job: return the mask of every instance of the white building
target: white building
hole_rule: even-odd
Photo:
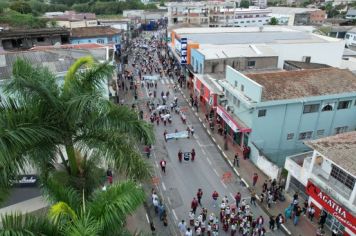
[[[323,211],[327,213],[326,224],[331,229],[337,229],[345,235],[356,235],[356,160],[355,156],[356,150],[356,132],[354,131],[305,142],[306,145],[313,149],[312,151],[287,157],[285,167],[288,171],[288,175],[286,183],[286,190],[292,189],[297,190],[308,198],[308,202],[315,207],[316,213],[316,217]]]
[[[348,10],[345,18],[348,19],[356,19],[356,9],[352,9]]]
[[[353,28],[346,33],[345,38],[345,43],[348,48],[355,49],[356,47],[356,27],[354,28]]]

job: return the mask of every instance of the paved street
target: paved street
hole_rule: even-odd
[[[185,111],[187,118],[186,124],[183,123],[179,115],[171,111],[172,119],[171,125],[168,121],[166,127],[161,121],[158,126],[154,121],[156,142],[152,150],[151,161],[155,168],[155,174],[159,181],[157,187],[163,198],[164,203],[168,209],[169,218],[173,220],[175,227],[183,219],[189,223],[188,215],[193,197],[196,197],[196,193],[199,187],[203,190],[202,206],[208,209],[208,215],[212,212],[219,217],[220,207],[213,208],[211,193],[215,190],[219,193],[219,205],[223,196],[227,196],[230,203],[234,203],[234,195],[238,192],[242,193],[242,198],[250,202],[250,192],[232,171],[211,139],[179,91],[174,94],[173,87],[175,81],[171,78],[164,77],[158,81],[156,92],[157,96],[154,100],[155,104],[163,102],[160,96],[162,90],[165,94],[169,90],[168,106],[173,101],[173,97],[177,95],[178,101],[178,106]],[[142,87],[138,85],[138,104],[139,110],[144,110],[144,118],[149,121],[149,114],[145,101],[150,100],[149,94],[153,89],[148,89],[147,86]],[[165,142],[163,134],[165,130],[169,133],[174,133],[175,130],[182,131],[186,130],[187,126],[194,127],[195,132],[193,137],[177,140],[173,139]],[[259,206],[251,206],[254,219],[262,215],[265,220],[264,228],[267,230],[267,235],[283,235],[282,231],[277,231],[271,232],[268,228],[268,217]],[[179,162],[177,153],[181,150],[183,152],[190,152],[194,147],[196,154],[195,162],[187,161]],[[159,163],[163,159],[167,160],[166,174],[162,174]],[[223,181],[224,174],[227,175],[232,174],[232,178]],[[136,76],[136,84],[140,85],[140,80]],[[220,229],[220,234],[225,235],[222,229]],[[201,213],[201,208],[198,208],[197,213]],[[174,227],[177,235],[179,231]],[[159,77],[159,75],[152,75]]]

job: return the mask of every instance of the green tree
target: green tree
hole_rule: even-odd
[[[250,4],[250,1],[248,0],[241,0],[240,4],[240,8],[249,8]]]
[[[164,7],[165,5],[165,1],[163,0],[161,0],[159,6]]]
[[[270,25],[278,25],[278,23],[279,23],[277,18],[273,17],[270,19]]]
[[[22,14],[16,11],[10,10],[0,14],[0,23],[3,23],[8,24],[13,27],[22,28],[42,28],[46,27],[46,21],[47,20],[36,17],[31,14]]]
[[[39,172],[42,184],[46,189],[54,183],[59,189],[63,186],[69,186],[79,192],[84,191],[87,198],[102,182],[103,174],[102,163],[109,163],[122,175],[138,181],[150,177],[151,169],[141,156],[138,145],[142,143],[153,143],[153,137],[152,126],[146,122],[139,119],[138,114],[125,106],[117,106],[103,97],[103,85],[107,84],[106,79],[111,76],[114,67],[106,63],[98,63],[90,57],[85,57],[76,61],[70,68],[65,76],[63,86],[59,86],[56,81],[56,77],[45,68],[39,67],[33,67],[26,61],[19,59],[13,64],[13,77],[9,82],[5,89],[7,96],[2,99],[0,105],[0,142],[2,146],[0,150],[0,188],[4,191],[10,186],[10,182],[28,163],[34,166]]]
[[[11,3],[9,6],[9,8],[22,14],[27,14],[32,12],[31,6],[26,2],[22,1],[18,1]]]
[[[124,222],[127,215],[132,213],[142,204],[145,199],[145,195],[142,189],[138,185],[131,181],[127,181],[122,183],[112,185],[105,191],[97,190],[91,195],[90,200],[83,201],[84,198],[74,190],[70,188],[64,188],[58,193],[58,197],[64,200],[54,203],[50,208],[48,215],[40,216],[15,214],[2,216],[2,225],[0,228],[2,235],[49,235],[53,236],[82,235],[96,235],[100,236],[111,235],[124,235]]]

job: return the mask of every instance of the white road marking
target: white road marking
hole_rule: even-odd
[[[217,174],[215,175],[219,176],[219,174],[215,168],[213,168],[213,171]]]
[[[222,152],[224,157],[227,158],[228,158],[226,154],[224,153],[226,152]],[[230,163],[231,163],[231,162],[230,161]]]
[[[232,198],[233,199],[235,199],[235,197],[231,192],[230,195]]]
[[[168,79],[165,79],[166,83],[169,84],[170,83]]]
[[[247,188],[249,188],[249,184],[242,178],[243,179],[241,179],[243,183],[244,181],[244,185],[245,184]]]
[[[162,84],[165,84],[165,80],[163,78],[161,81]]]
[[[206,126],[203,122],[203,127],[206,128]]]
[[[228,161],[229,164],[232,168],[233,165],[231,161],[229,159]],[[227,158],[227,157],[226,156],[226,158]]]
[[[201,149],[203,154],[206,155],[206,151],[205,153],[204,149]]]
[[[170,81],[173,85],[174,83],[173,79],[170,79]]]
[[[148,216],[146,212],[146,218],[149,225],[150,223],[150,221]]]
[[[166,191],[166,187],[163,181],[162,183],[162,187],[164,191]]]
[[[207,132],[210,136],[211,134],[211,133],[208,129]]]
[[[222,147],[221,149],[220,145],[217,145],[218,149],[221,151],[222,151]]]
[[[172,212],[176,220],[178,220],[178,218],[174,209],[172,209]]]
[[[220,181],[224,187],[224,188],[228,189],[227,188],[226,184],[222,181]]]
[[[147,86],[145,86],[145,90],[147,95],[148,98],[149,96],[149,95],[148,91]]]
[[[288,235],[292,235],[292,234],[284,224],[281,224],[281,225],[287,233]]]
[[[183,95],[183,96],[186,100],[186,95],[184,94]]]
[[[202,122],[202,120],[199,116],[199,121]]]
[[[171,205],[171,202],[169,197],[167,197],[167,202],[168,200],[169,205]]]
[[[214,137],[212,137],[212,139],[216,144],[216,141]],[[218,145],[218,147],[219,147],[219,146]]]
[[[210,166],[211,164],[212,166],[212,163],[208,157],[207,156],[207,160]]]

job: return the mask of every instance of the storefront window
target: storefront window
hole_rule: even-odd
[[[244,146],[247,146],[248,145],[249,133],[244,133],[244,138],[243,142]]]
[[[344,232],[345,231],[345,227],[332,215],[326,212],[327,214],[326,225],[330,230],[337,229],[339,233],[340,232]]]
[[[241,132],[236,132],[238,133],[234,133],[234,137],[233,138],[235,143],[239,145],[241,144],[241,140],[242,134]]]

